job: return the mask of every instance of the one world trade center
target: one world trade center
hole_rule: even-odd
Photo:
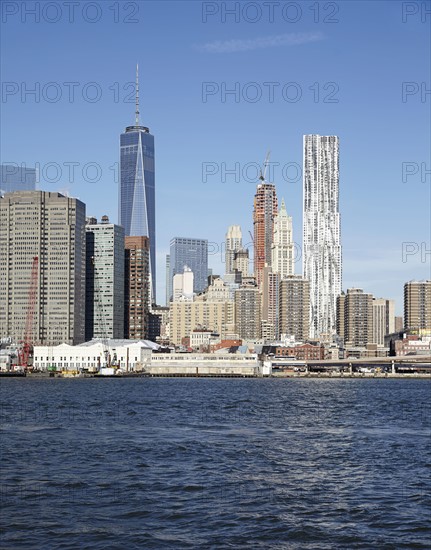
[[[138,68],[137,66],[136,83],[136,98],[135,125],[126,127],[125,132],[120,135],[120,179],[119,202],[119,222],[124,228],[126,236],[145,236],[149,238],[150,250],[150,278],[151,300],[155,304],[156,261],[155,256],[156,245],[155,226],[155,160],[154,137],[150,132],[148,127],[141,126],[139,120],[139,97]]]

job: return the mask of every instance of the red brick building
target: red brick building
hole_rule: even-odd
[[[276,357],[294,357],[295,359],[304,361],[311,360],[323,360],[325,357],[325,349],[323,345],[315,345],[307,343],[301,345],[290,347],[285,347],[281,346],[276,348]]]

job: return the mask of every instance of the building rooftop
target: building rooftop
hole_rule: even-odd
[[[78,347],[89,347],[98,343],[103,344],[110,348],[129,346],[134,344],[141,343],[145,347],[151,349],[159,349],[160,347],[159,345],[151,341],[147,340],[140,340],[136,339],[132,340],[126,339],[107,339],[95,338],[91,340],[78,345]]]

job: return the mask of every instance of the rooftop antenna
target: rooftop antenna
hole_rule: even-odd
[[[265,178],[267,169],[269,162],[270,155],[270,151],[268,151],[264,162],[264,170],[262,174],[262,170],[261,170],[259,179],[263,182],[265,182]]]
[[[139,126],[139,68],[137,63],[136,68],[136,94],[135,107],[136,105],[135,112],[135,126]]]

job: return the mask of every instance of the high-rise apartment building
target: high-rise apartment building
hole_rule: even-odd
[[[37,191],[22,191],[7,194],[0,199],[0,337],[11,337],[16,343],[23,339],[30,302],[29,297],[33,259],[37,257],[37,280],[31,334],[31,342],[46,345],[57,345],[61,343],[78,344],[84,342],[85,310],[85,205],[77,199],[66,197],[58,193]]]
[[[337,136],[305,135],[304,140],[303,179],[303,276],[310,281],[310,296],[311,338],[318,338],[322,335],[331,335],[336,333],[336,298],[341,294],[342,278],[342,261],[340,231],[339,196],[339,140]]]
[[[249,285],[251,286],[244,286],[234,291],[235,309],[235,326],[236,332],[241,339],[251,340],[260,339],[261,335],[261,296],[258,287]]]
[[[424,280],[420,281],[414,281],[406,282],[404,286],[404,329],[418,331],[431,334],[431,280]]]
[[[168,254],[166,255],[165,268],[165,302],[167,307],[169,306],[170,298],[170,255]]]
[[[208,270],[208,241],[204,239],[185,238],[181,237],[174,237],[170,243],[170,268],[169,291],[170,300],[173,296],[173,276],[178,273],[183,273],[184,267],[190,268],[194,276],[194,284],[193,291],[196,293],[202,292],[207,286]]]
[[[124,302],[124,337],[127,339],[136,339],[140,340],[148,338],[150,330],[149,325],[149,316],[151,305],[150,274],[150,246],[148,237],[136,236],[125,237],[125,279]]]
[[[275,185],[263,182],[258,184],[254,200],[253,222],[254,226],[254,273],[259,287],[262,281],[263,269],[265,265],[271,266],[272,262],[272,249],[274,225],[274,218],[277,214],[278,206]]]
[[[234,260],[233,264],[234,268],[234,273],[241,273],[241,277],[249,277],[249,250],[244,248],[237,250],[234,254]]]
[[[85,226],[86,236],[86,312],[85,333],[86,341],[96,338],[109,339],[124,339],[124,301],[125,284],[124,280],[125,270],[125,240],[123,227],[109,223],[107,216],[103,216],[100,224],[89,224]]]
[[[279,339],[279,296],[280,274],[273,272],[271,267],[265,266],[263,270],[262,281],[262,312],[261,316],[262,326],[262,337],[265,341],[270,342]]]
[[[0,196],[10,192],[21,191],[28,191],[35,190],[36,186],[36,168],[28,168],[23,165],[19,166],[12,164],[0,164]]]
[[[227,284],[219,277],[215,277],[206,290],[205,297],[208,302],[226,302],[231,301],[231,292],[228,284]]]
[[[337,311],[344,313],[339,314],[338,325],[338,335],[343,338],[345,343],[351,346],[364,347],[369,343],[373,343],[373,315],[373,295],[366,293],[361,289],[357,288],[352,288],[347,290],[347,294],[340,294],[337,298]]]
[[[278,273],[281,279],[294,274],[294,246],[293,239],[292,218],[287,213],[284,200],[283,198],[278,214],[274,217],[274,228],[272,248],[272,269],[274,273]]]
[[[234,322],[234,303],[229,297],[229,288],[225,286],[221,278],[216,278],[204,293],[196,297],[193,302],[184,300],[170,303],[170,321],[169,326],[171,342],[176,345],[181,344],[184,338],[190,337],[191,332],[198,327],[203,327],[218,334],[221,339],[225,339],[232,336],[235,327]]]
[[[376,344],[379,346],[384,346],[384,339],[386,335],[391,334],[395,332],[395,301],[381,298],[374,298],[372,304],[372,321],[373,333],[371,342]]]
[[[120,135],[120,179],[119,202],[119,224],[124,227],[126,236],[147,236],[150,241],[150,267],[152,299],[155,303],[156,291],[156,243],[155,220],[155,158],[154,137],[146,126],[141,126],[139,122],[139,87],[137,78],[136,87],[136,100],[135,125],[126,127],[125,132]]]
[[[225,273],[230,274],[234,273],[235,265],[234,267],[235,253],[242,249],[242,236],[241,227],[238,225],[230,225],[226,234],[225,251]]]
[[[404,327],[403,318],[402,316],[395,316],[395,328],[394,332],[400,332],[402,331]]]
[[[310,286],[309,281],[300,276],[290,275],[280,281],[279,314],[279,330],[280,334],[289,335],[293,335],[296,341],[305,341],[309,339],[310,319]]]

